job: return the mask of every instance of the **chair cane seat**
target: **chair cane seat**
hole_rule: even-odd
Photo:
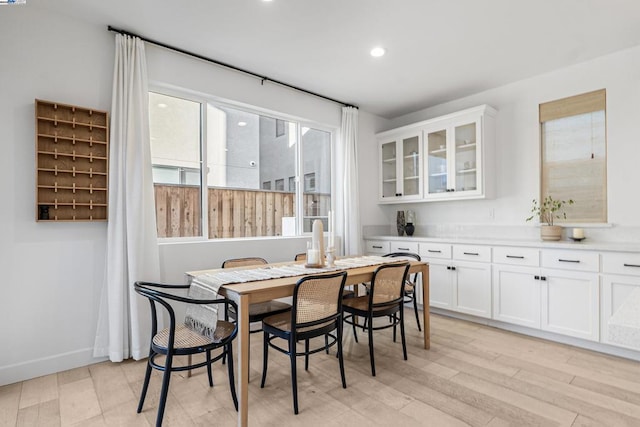
[[[224,339],[229,337],[235,331],[235,325],[229,322],[219,320],[216,325],[216,329],[214,333],[214,340],[200,334],[190,329],[184,325],[177,325],[175,330],[174,349],[180,349],[195,348],[209,345],[215,342],[219,342]],[[165,328],[157,333],[153,338],[153,342],[158,348],[168,349],[169,328]]]
[[[363,312],[367,312],[369,305],[369,296],[359,296],[361,297],[356,297],[343,300],[343,309],[347,312],[349,308]],[[379,306],[377,307],[373,307],[373,312],[386,310],[389,308],[386,306]]]

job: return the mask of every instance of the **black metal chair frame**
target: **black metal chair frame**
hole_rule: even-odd
[[[412,281],[408,279],[406,280],[412,284],[413,290],[411,294],[405,293],[404,303],[412,303],[413,305],[417,326],[419,331],[422,331],[420,321],[418,308],[417,303],[417,281],[419,273],[414,273]],[[421,261],[420,255],[410,252],[394,252],[383,255],[383,257],[391,257],[412,258]]]
[[[167,290],[187,290],[190,285],[173,285],[143,282],[136,282],[134,286],[136,292],[148,298],[151,306],[152,325],[150,351],[145,376],[138,407],[137,414],[142,411],[150,379],[152,368],[164,372],[156,422],[156,426],[161,426],[168,394],[171,372],[190,370],[206,366],[210,388],[213,387],[212,364],[228,355],[228,372],[231,394],[236,410],[238,409],[238,404],[235,385],[233,362],[233,351],[232,342],[238,334],[237,324],[230,335],[219,342],[195,347],[179,348],[174,348],[176,329],[176,317],[173,307],[165,300],[170,300],[190,304],[224,304],[226,309],[230,307],[237,307],[233,301],[226,299],[194,299],[165,292]],[[164,307],[169,315],[169,334],[167,348],[155,344],[153,338],[158,332],[158,327],[156,303]],[[173,366],[173,356],[191,355],[206,352],[206,361],[192,364],[190,356],[186,366]],[[222,347],[222,353],[213,358],[211,356],[211,351]],[[162,355],[166,356],[164,364],[157,363],[155,358]]]
[[[342,276],[339,295],[343,292],[347,276],[346,272],[306,276],[298,281],[294,289],[291,313],[291,331],[283,330],[263,322],[264,337],[263,342],[263,370],[261,382],[261,389],[265,386],[268,362],[268,351],[269,347],[289,356],[291,363],[291,373],[294,413],[298,415],[297,374],[296,356],[305,356],[305,370],[308,370],[309,355],[323,351],[329,352],[330,347],[337,344],[337,356],[339,363],[342,387],[346,389],[346,381],[344,369],[343,350],[342,344],[343,322],[342,297],[338,297],[338,304],[336,314],[315,321],[296,324],[298,292],[299,287],[306,281],[327,278],[333,278]],[[325,336],[325,346],[309,349],[309,339],[320,336]],[[287,341],[287,348],[280,347],[273,342],[277,337]],[[296,343],[305,340],[305,351],[297,352]],[[325,326],[317,328],[312,327],[332,321],[333,322]],[[301,332],[297,330],[311,327],[312,329]],[[337,334],[331,334],[335,329]]]
[[[343,305],[343,310],[346,314],[343,317],[345,323],[352,325],[355,341],[358,342],[356,326],[368,331],[370,360],[372,376],[376,375],[375,370],[375,366],[373,340],[373,331],[394,327],[393,339],[395,343],[396,336],[396,327],[400,325],[402,345],[404,360],[407,360],[406,343],[404,325],[404,284],[410,267],[408,261],[400,264],[384,264],[377,268],[373,274],[370,284],[370,288],[367,296],[368,300],[367,309],[363,310],[349,305]],[[400,286],[400,297],[394,300],[388,301],[381,303],[374,303],[373,298],[375,295],[375,284],[378,274],[388,268],[405,268]],[[391,321],[387,324],[380,326],[374,326],[373,319],[380,317],[389,317]],[[356,318],[364,318],[364,323],[360,324]]]

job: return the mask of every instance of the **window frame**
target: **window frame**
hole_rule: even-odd
[[[338,128],[296,116],[281,113],[271,110],[206,94],[202,94],[191,90],[178,88],[155,82],[149,84],[147,91],[200,103],[200,204],[202,236],[158,237],[159,243],[173,243],[199,241],[209,241],[213,242],[234,240],[275,239],[309,236],[312,232],[304,232],[304,212],[303,208],[304,186],[299,184],[304,180],[300,175],[304,159],[302,153],[302,128],[307,127],[326,132],[330,134],[330,184],[331,192],[330,203],[331,209],[335,211],[336,201],[336,149]],[[209,238],[208,198],[205,189],[208,191],[207,181],[208,169],[206,165],[207,153],[206,137],[207,133],[207,107],[209,105],[225,107],[275,119],[277,121],[292,122],[296,124],[297,140],[295,155],[295,200],[296,236],[285,236],[279,235],[224,238]],[[257,190],[262,190],[262,183]]]

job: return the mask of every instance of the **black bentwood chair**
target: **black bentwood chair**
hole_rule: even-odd
[[[227,299],[204,299],[196,297],[217,295],[211,290],[199,288],[197,284],[187,285],[172,285],[143,282],[136,282],[134,286],[137,293],[149,299],[152,319],[152,335],[146,372],[137,412],[142,410],[150,379],[152,368],[164,372],[155,426],[161,426],[165,409],[170,379],[172,372],[189,370],[206,366],[210,388],[213,387],[212,363],[228,355],[228,373],[231,394],[236,411],[238,407],[234,376],[232,343],[237,334],[237,325],[223,320],[218,320],[217,308],[220,304],[226,309],[237,306],[234,302]],[[157,305],[163,306],[169,318],[169,327],[157,331]],[[178,302],[186,304],[186,314],[184,323],[177,323],[172,303]],[[185,356],[190,356],[186,366],[173,366],[174,356]],[[191,364],[191,354],[206,353],[206,361]],[[179,296],[168,292],[189,289],[189,297]],[[212,358],[211,351],[222,347],[222,353]],[[156,362],[157,356],[166,356],[163,364]]]
[[[417,326],[419,331],[422,331],[419,316],[417,301],[417,282],[419,273],[415,273],[412,278],[409,274],[405,280],[404,293],[404,303],[412,303],[414,310]],[[420,255],[410,252],[394,252],[383,255],[383,257],[399,258],[404,259],[421,261]]]
[[[262,389],[265,385],[268,362],[268,351],[271,347],[289,356],[291,365],[291,377],[294,413],[298,415],[297,377],[296,356],[305,356],[305,370],[308,370],[309,355],[322,351],[329,351],[330,346],[337,344],[337,354],[343,388],[346,388],[342,346],[342,294],[347,276],[346,272],[328,274],[307,276],[298,281],[294,289],[292,309],[290,313],[283,313],[265,318],[262,327],[264,332],[263,351],[263,370],[261,384]],[[313,349],[309,348],[309,339],[325,336],[324,346]],[[304,351],[298,353],[296,344],[300,341],[304,341]],[[279,338],[286,341],[286,347],[277,345],[274,341]],[[329,336],[333,341],[328,341]]]
[[[344,299],[343,304],[344,317],[344,322],[352,325],[355,341],[358,342],[356,326],[368,331],[371,368],[372,376],[376,376],[375,369],[373,339],[373,331],[394,327],[394,342],[396,326],[400,325],[404,361],[407,360],[406,344],[404,326],[404,285],[409,268],[409,262],[404,262],[400,264],[388,264],[382,265],[376,269],[372,278],[368,295]],[[374,326],[373,319],[378,317],[389,317],[392,322],[379,326]],[[356,317],[364,318],[364,326],[356,323]]]
[[[260,322],[268,316],[280,313],[287,312],[291,309],[291,305],[285,302],[273,300],[257,303],[249,304],[249,323]],[[245,258],[238,258],[225,260],[222,265],[222,268],[230,268],[254,266],[264,265],[268,263],[265,259],[257,257],[247,257]],[[234,309],[229,312],[231,319],[236,320],[237,316],[237,311]],[[250,333],[262,332],[260,328],[255,330],[250,330]]]

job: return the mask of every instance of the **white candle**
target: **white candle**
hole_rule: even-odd
[[[307,254],[307,264],[312,265],[317,265],[319,262],[319,251],[316,249],[308,249]]]
[[[584,238],[584,230],[581,228],[573,228],[573,238],[580,239]]]

